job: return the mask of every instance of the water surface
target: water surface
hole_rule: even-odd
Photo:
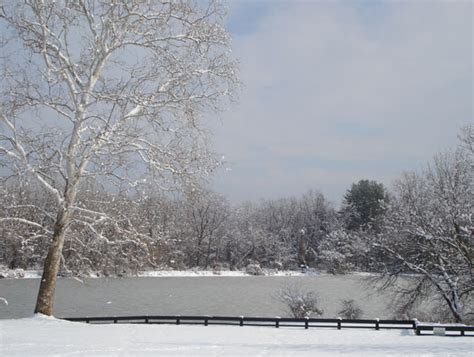
[[[283,288],[290,285],[301,285],[304,289],[316,292],[320,300],[320,306],[324,311],[324,317],[337,317],[342,299],[354,299],[362,309],[364,318],[393,318],[390,292],[378,294],[365,277],[356,275],[319,275],[298,277],[262,276],[228,277],[224,276],[206,277],[143,277],[121,278],[102,278],[84,279],[82,283],[74,279],[58,279],[54,310],[56,316],[92,316],[181,314],[188,315],[289,316],[286,306],[278,299],[278,292]],[[0,319],[26,317],[32,314],[39,285],[39,279],[1,279],[0,284],[0,295],[8,300],[8,305],[0,303]]]

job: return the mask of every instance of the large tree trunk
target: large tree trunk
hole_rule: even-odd
[[[35,313],[41,313],[49,316],[53,314],[53,305],[57,276],[59,271],[61,258],[64,242],[67,224],[68,224],[68,215],[62,210],[58,215],[54,229],[52,241],[46,258],[44,263],[43,272],[36,304]]]

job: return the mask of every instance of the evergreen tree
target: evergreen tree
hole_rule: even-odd
[[[372,180],[360,180],[359,182],[353,183],[351,187],[344,196],[344,210],[347,215],[347,228],[355,230],[360,228],[365,229],[376,224],[377,219],[385,212],[385,206],[388,201],[388,195],[384,185]]]

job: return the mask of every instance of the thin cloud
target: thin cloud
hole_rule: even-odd
[[[472,55],[472,3],[459,2],[402,2],[366,3],[316,2],[281,3],[276,7],[261,8],[250,31],[238,31],[238,21],[234,23],[234,52],[241,62],[242,79],[245,85],[239,104],[223,115],[223,124],[216,131],[217,149],[228,157],[233,170],[221,174],[216,181],[216,188],[238,201],[259,197],[272,197],[296,195],[309,188],[320,189],[336,202],[352,181],[365,177],[380,180],[388,184],[404,169],[417,169],[438,151],[456,144],[456,136],[462,124],[473,120]],[[245,9],[233,7],[240,17]]]

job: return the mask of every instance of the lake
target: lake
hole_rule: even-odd
[[[59,317],[89,316],[140,315],[208,315],[263,316],[290,316],[285,306],[278,298],[278,292],[287,286],[298,285],[304,289],[316,292],[320,300],[320,306],[324,311],[324,317],[338,317],[341,299],[353,299],[363,309],[363,318],[393,318],[393,310],[391,306],[391,293],[386,291],[381,294],[377,293],[364,276],[356,275],[322,275],[313,276],[246,276],[242,277],[224,276],[171,277],[90,278],[82,281],[62,278],[58,280],[55,303],[55,315]],[[0,319],[30,316],[33,312],[40,279],[1,279],[0,284],[0,295],[8,300],[8,306],[0,302]]]

